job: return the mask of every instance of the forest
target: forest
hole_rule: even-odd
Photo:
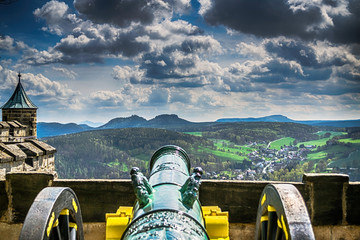
[[[359,146],[358,143],[340,139],[346,129],[339,129],[339,132],[326,132],[317,127],[294,123],[260,123],[227,123],[205,127],[199,132],[183,132],[154,128],[130,128],[95,130],[47,138],[45,141],[57,149],[55,160],[56,170],[60,178],[104,178],[108,179],[121,178],[129,178],[129,170],[134,166],[140,167],[144,174],[148,174],[148,162],[154,152],[163,145],[178,145],[187,151],[191,159],[192,167],[200,166],[206,171],[205,178],[224,179],[239,179],[239,176],[245,176],[241,179],[256,180],[274,180],[301,181],[302,174],[307,171],[326,171],[328,164],[339,168],[341,161],[336,161],[340,164],[330,163],[329,159],[333,156],[333,159],[340,160],[339,153],[327,154],[335,145],[342,146],[353,146],[347,151],[356,151]],[[297,158],[293,157],[289,160],[289,156],[281,152],[288,148],[297,153]],[[274,167],[272,171],[265,172],[263,165],[273,162]],[[305,148],[313,143],[319,144],[310,151]],[[326,156],[317,156],[316,153],[322,153]],[[273,143],[273,150],[270,144]],[[310,160],[306,160],[308,156]],[[341,158],[343,162],[345,158]]]

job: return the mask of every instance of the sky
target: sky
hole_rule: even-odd
[[[220,118],[235,118],[258,117],[281,114],[296,120],[333,120],[360,119],[360,1],[356,0],[138,0],[58,0],[0,0],[0,106],[7,101],[15,89],[18,79],[17,74],[21,72],[21,81],[29,97],[38,107],[38,122],[81,122],[87,120],[107,123],[111,118],[138,115],[150,120],[160,114],[176,114],[180,117],[195,122],[214,121]]]

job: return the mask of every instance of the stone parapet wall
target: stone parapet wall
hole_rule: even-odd
[[[114,212],[120,206],[132,206],[135,198],[130,180],[74,180],[54,179],[53,174],[39,173],[11,173],[6,175],[6,181],[0,181],[0,221],[3,225],[23,223],[27,212],[39,191],[44,187],[51,186],[71,187],[79,199],[84,221],[87,224],[105,222],[105,213]],[[317,239],[329,239],[326,235],[339,236],[332,239],[360,239],[360,183],[349,182],[348,176],[339,174],[305,174],[303,183],[293,183],[303,196],[308,209]],[[253,232],[259,199],[263,189],[269,182],[257,181],[233,181],[203,180],[200,190],[200,200],[203,205],[217,205],[223,210],[229,212],[231,226],[230,235],[237,237],[237,233],[242,231]]]

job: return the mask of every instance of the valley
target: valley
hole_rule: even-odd
[[[317,127],[295,123],[273,123],[256,122],[252,123],[225,123],[198,127],[192,126],[182,131],[154,128],[129,128],[92,130],[78,133],[48,138],[44,140],[57,148],[56,160],[56,168],[60,178],[129,178],[129,169],[134,166],[138,166],[143,172],[147,172],[149,158],[156,149],[164,145],[170,144],[179,145],[189,153],[193,167],[200,166],[205,170],[204,178],[217,179],[262,180],[301,181],[303,172],[340,172],[349,174],[352,181],[359,180],[359,163],[357,156],[359,156],[360,142],[353,130],[349,133],[343,128],[328,130]]]

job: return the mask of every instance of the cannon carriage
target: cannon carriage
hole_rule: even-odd
[[[120,206],[117,212],[106,214],[106,239],[229,239],[229,231],[228,212],[222,212],[218,206],[202,206],[198,198],[202,172],[201,168],[195,168],[191,172],[190,160],[185,151],[180,147],[169,145],[161,148],[154,153],[150,161],[150,175],[148,180],[136,167],[131,169],[131,176],[136,200],[133,206]],[[264,189],[259,202],[256,224],[255,239],[315,239],[305,204],[299,192],[292,184],[269,184]],[[20,239],[84,239],[80,205],[75,194],[70,188],[54,187],[49,187],[42,190],[36,198],[27,215],[21,232]]]

